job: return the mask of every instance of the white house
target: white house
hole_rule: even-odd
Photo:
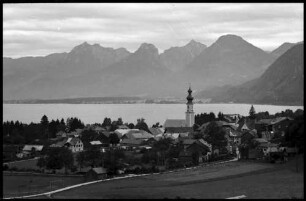
[[[73,153],[80,152],[84,150],[83,142],[78,138],[68,138],[66,144],[65,142],[65,146],[67,146]]]

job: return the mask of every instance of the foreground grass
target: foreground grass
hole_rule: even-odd
[[[295,197],[299,198],[303,197],[303,171],[295,172],[294,161],[287,164],[266,164],[250,162],[234,162],[224,165],[209,167],[205,167],[194,170],[141,177],[112,181],[98,183],[69,190],[58,193],[52,195],[53,198],[66,199],[80,198],[87,199],[141,199],[150,198],[154,199],[171,198],[223,198],[232,197],[240,195],[244,195],[248,198],[290,198]]]
[[[70,177],[51,175],[30,175],[32,174],[24,175],[13,175],[15,174],[10,175],[9,173],[3,173],[3,197],[19,196],[24,195],[28,195],[45,192],[56,189],[84,182],[84,178],[82,177]]]

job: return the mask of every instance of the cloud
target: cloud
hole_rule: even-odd
[[[142,42],[152,43],[161,51],[174,46],[183,46],[192,39],[210,45],[222,35],[230,33],[238,35],[254,45],[267,50],[272,50],[285,42],[295,42],[303,40],[303,3],[297,3],[255,3],[169,3],[103,3],[97,4],[89,3],[85,4],[75,3],[58,3],[48,4],[31,3],[27,4],[3,4],[3,40],[4,56],[17,57],[29,55],[45,55],[55,52],[68,52],[75,46],[85,41],[115,48],[124,47],[134,53]]]

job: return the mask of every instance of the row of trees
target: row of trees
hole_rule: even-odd
[[[48,117],[45,114],[41,119],[40,123],[33,123],[27,124],[17,121],[11,121],[3,122],[3,144],[17,144],[36,143],[35,140],[38,139],[41,141],[46,142],[51,138],[55,138],[57,133],[60,131],[66,132],[68,133],[76,130],[77,129],[83,129],[85,126],[83,122],[79,119],[75,117],[67,118],[66,122],[63,118],[60,120],[58,119],[49,121]],[[119,126],[124,124],[121,117],[116,120],[112,121],[111,119],[106,117],[102,124],[96,123],[95,125],[101,126],[111,131],[116,130]],[[150,132],[144,118],[140,118],[142,119],[137,119],[137,125],[125,123],[131,129],[135,128],[144,130]]]

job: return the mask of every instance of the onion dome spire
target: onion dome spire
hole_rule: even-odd
[[[192,104],[192,102],[194,98],[192,96],[191,84],[189,83],[188,95],[186,99],[187,99],[188,103]]]

